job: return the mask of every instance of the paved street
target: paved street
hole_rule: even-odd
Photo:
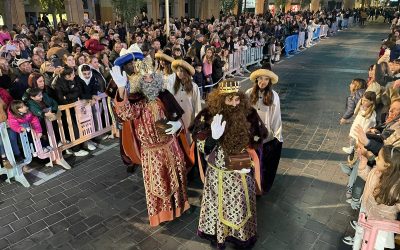
[[[358,77],[366,79],[368,66],[375,62],[381,41],[388,32],[388,25],[374,24],[363,29],[357,28],[340,32],[338,36],[323,40],[315,46],[274,66],[280,80],[276,88],[280,92],[284,125],[284,149],[276,180],[270,193],[257,201],[259,239],[254,249],[348,249],[340,243],[342,235],[353,233],[348,222],[357,217],[345,200],[345,183],[347,178],[340,170],[337,163],[345,158],[340,148],[347,144],[349,125],[340,127],[338,122],[351,79]],[[26,188],[16,183],[7,184],[0,180],[0,249],[146,249],[182,249],[199,250],[213,249],[209,242],[199,239],[196,234],[199,211],[199,196],[201,191],[196,184],[192,184],[189,194],[193,209],[174,221],[152,229],[148,224],[143,182],[140,170],[133,175],[127,173],[119,157],[119,148],[115,141],[105,141],[105,147],[94,156],[73,163],[73,159],[67,159],[75,167],[41,184]],[[27,177],[33,185],[41,177],[56,173],[61,168],[55,167],[51,169],[40,168],[41,175],[32,173]],[[243,86],[250,86],[246,80]]]

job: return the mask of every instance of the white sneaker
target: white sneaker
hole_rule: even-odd
[[[352,154],[354,150],[354,147],[352,146],[348,147],[343,147],[342,149],[345,153],[350,154]]]
[[[354,243],[354,239],[352,237],[349,236],[344,238],[343,239],[342,241],[346,244],[349,245],[353,245]]]
[[[65,153],[68,155],[70,155],[74,154],[71,150],[67,149],[66,151],[65,149]]]
[[[74,152],[74,156],[78,157],[82,157],[87,155],[90,153],[84,150],[81,150],[77,152]]]
[[[96,148],[93,144],[89,144],[88,142],[87,147],[87,149],[91,151],[95,150]]]
[[[350,223],[351,226],[355,231],[357,226],[358,226],[358,222],[356,221],[351,220]]]

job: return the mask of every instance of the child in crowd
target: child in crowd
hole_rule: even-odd
[[[56,114],[58,110],[58,105],[56,101],[52,98],[47,95],[48,94],[44,92],[39,88],[29,88],[27,91],[27,95],[26,102],[29,109],[36,117],[38,117],[42,128],[45,134],[47,134],[47,129],[45,121],[45,117],[51,121],[56,121]],[[60,136],[58,131],[58,127],[57,122],[53,123],[53,127],[55,135],[57,141],[61,141]]]
[[[203,73],[202,69],[202,65],[201,63],[197,63],[196,65],[195,63],[195,74],[193,75],[193,79],[194,83],[196,83],[201,89],[201,93],[203,93],[203,88],[206,84],[206,79]]]
[[[356,108],[357,104],[362,97],[365,91],[366,87],[366,81],[362,79],[353,79],[349,86],[350,90],[350,96],[347,97],[346,108],[346,110],[340,120],[340,124],[342,125],[348,123],[350,123],[349,119],[353,116],[355,108]]]
[[[368,91],[364,93],[364,94],[360,102],[358,103],[354,113],[357,115],[353,122],[350,131],[349,135],[350,139],[350,146],[342,148],[345,153],[349,154],[353,153],[354,147],[356,143],[357,139],[357,135],[355,129],[359,124],[365,132],[370,128],[376,126],[376,114],[375,110],[376,96],[375,92]]]
[[[17,100],[12,101],[8,110],[8,123],[11,129],[17,133],[29,132],[31,127],[36,134],[38,138],[41,138],[41,141],[44,152],[48,152],[52,149],[49,146],[48,142],[42,135],[42,128],[39,119],[30,112],[28,107],[24,103],[23,101]]]
[[[366,181],[365,187],[363,192],[360,213],[365,213],[368,218],[372,218],[380,220],[396,220],[400,208],[400,147],[396,147],[392,145],[385,145],[379,152],[378,156],[376,159],[376,165],[372,168],[367,165],[368,160],[366,156],[367,151],[363,148],[360,147],[357,151],[360,158],[359,170],[358,171],[360,177]],[[393,249],[395,248],[394,239],[394,233],[379,230],[375,244],[374,249],[382,250],[386,248]],[[352,237],[344,237],[343,242],[349,245],[353,245],[353,249],[360,249],[361,247],[363,235],[363,228],[356,223],[352,222],[356,230],[354,238]]]

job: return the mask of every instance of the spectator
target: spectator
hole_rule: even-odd
[[[90,39],[85,42],[85,46],[89,53],[90,54],[95,54],[101,52],[105,47],[104,45],[100,44],[99,40],[100,38],[99,32],[98,31],[93,29],[93,30],[90,31]]]
[[[20,72],[20,73],[13,83],[9,90],[12,97],[16,100],[21,100],[25,92],[28,87],[28,78],[32,70],[31,62],[29,60],[25,59],[19,59],[17,63],[18,68]]]

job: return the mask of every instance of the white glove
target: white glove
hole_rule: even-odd
[[[242,174],[246,174],[250,173],[251,170],[249,169],[244,168],[240,170],[234,170],[234,172]]]
[[[172,127],[165,130],[166,134],[172,135],[174,134],[180,129],[182,125],[180,121],[170,121],[166,124],[168,124],[172,125]]]
[[[223,121],[222,123],[222,115],[220,114],[216,114],[213,118],[213,120],[211,124],[212,137],[214,140],[218,140],[223,134],[225,129],[226,123],[226,121]]]
[[[110,69],[110,73],[112,77],[112,78],[118,87],[118,88],[123,87],[125,87],[127,82],[127,76],[125,71],[124,70],[121,74],[121,68],[118,66],[113,66],[111,70]]]

